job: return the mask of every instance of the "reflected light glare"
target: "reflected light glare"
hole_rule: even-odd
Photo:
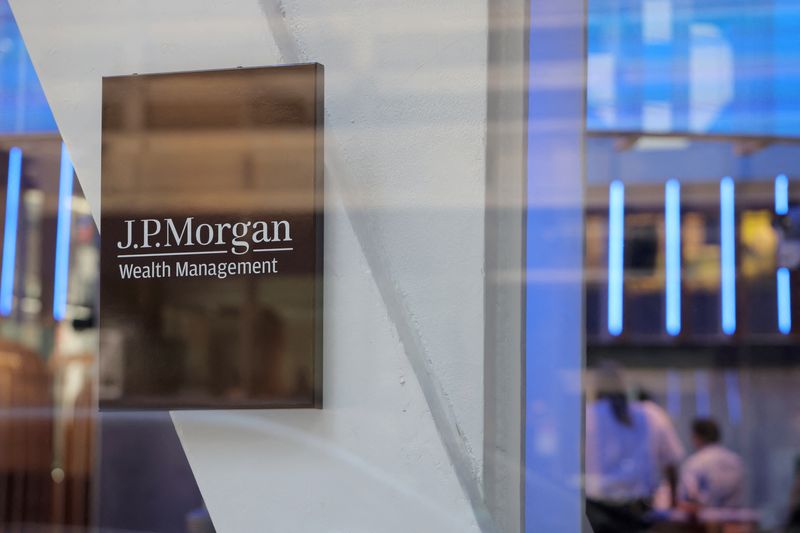
[[[623,297],[624,253],[624,184],[619,181],[614,181],[610,184],[609,191],[608,276],[608,330],[610,334],[616,336],[621,334],[623,327]]]
[[[680,183],[673,179],[666,182],[665,193],[666,273],[666,329],[669,335],[676,336],[681,332],[681,249],[680,192]]]
[[[736,277],[735,254],[735,215],[734,182],[731,177],[724,177],[720,183],[720,224],[721,296],[722,318],[722,330],[727,335],[732,335],[736,329]]]
[[[55,271],[53,315],[56,320],[62,320],[66,313],[70,244],[71,224],[71,204],[73,184],[73,166],[66,145],[62,143],[61,164],[59,191]]]
[[[13,147],[9,153],[5,223],[4,230],[2,261],[2,269],[0,273],[0,314],[7,316],[12,312],[15,279],[16,251],[21,179],[22,151],[19,147]]]
[[[51,477],[54,483],[59,484],[63,482],[65,478],[65,473],[62,468],[56,467],[51,470]]]
[[[778,321],[779,331],[783,334],[788,335],[791,331],[792,326],[791,311],[790,273],[788,268],[783,267],[778,269],[777,274],[777,292],[778,314]]]

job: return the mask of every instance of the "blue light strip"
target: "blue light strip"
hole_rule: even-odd
[[[20,195],[22,159],[22,150],[15,146],[9,153],[6,205],[2,259],[2,270],[0,274],[0,315],[7,316],[11,314],[13,303],[16,260],[16,248]]]
[[[777,302],[778,308],[778,327],[780,332],[785,335],[790,333],[792,328],[791,311],[791,304],[790,273],[787,268],[778,268],[776,275]],[[781,174],[776,177],[774,185],[775,205],[775,213],[778,215],[787,215],[789,211],[789,181],[787,175]]]
[[[726,177],[721,180],[720,187],[720,227],[721,291],[722,321],[722,330],[727,335],[732,335],[736,329],[736,276],[735,253],[735,217],[734,182],[732,178]]]
[[[784,215],[788,214],[789,208],[789,181],[786,175],[781,174],[776,177],[774,185],[775,205],[775,213],[779,215]]]
[[[676,336],[681,332],[681,242],[680,183],[673,179],[667,182],[665,188],[665,210],[666,270],[666,330],[669,335]]]
[[[695,384],[696,416],[701,417],[709,417],[711,413],[710,381],[708,372],[704,370],[697,370],[695,373]]]
[[[623,329],[623,305],[624,287],[623,283],[624,269],[624,184],[620,181],[613,181],[609,188],[609,215],[608,246],[608,330],[610,334],[616,336],[621,334]]]
[[[681,397],[682,393],[681,384],[681,376],[677,370],[668,370],[667,375],[667,411],[674,420],[680,418],[681,410]]]
[[[782,334],[787,335],[791,332],[792,326],[791,307],[790,273],[788,268],[783,267],[778,269],[777,274],[777,293],[778,315],[778,322],[779,330]]]
[[[742,414],[742,405],[738,374],[735,370],[727,370],[724,374],[726,391],[726,399],[728,410],[728,416],[730,424],[736,426],[741,422]]]
[[[57,230],[53,315],[56,320],[63,320],[66,314],[68,279],[71,226],[71,206],[73,183],[73,166],[66,145],[62,143]]]

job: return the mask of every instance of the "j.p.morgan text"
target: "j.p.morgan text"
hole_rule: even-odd
[[[121,251],[133,249],[141,250],[154,248],[223,246],[235,255],[241,255],[250,251],[253,246],[271,243],[292,241],[290,224],[287,220],[203,223],[196,223],[193,216],[177,221],[172,218],[157,219],[153,218],[125,220],[127,237],[125,241],[117,241],[117,248]]]

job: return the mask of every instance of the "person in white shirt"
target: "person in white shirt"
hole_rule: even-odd
[[[736,508],[744,506],[744,465],[739,455],[719,444],[721,437],[719,427],[712,419],[700,419],[694,421],[692,425],[693,444],[696,450],[681,467],[679,493],[682,508],[694,513],[701,508]]]
[[[650,422],[642,405],[629,403],[624,395],[619,396],[601,393],[595,402],[588,406],[586,417],[586,495],[594,499],[612,502],[626,502],[649,499],[657,486],[657,480],[653,473],[658,470],[649,440]]]
[[[655,476],[663,480],[654,499],[659,501],[654,503],[654,507],[666,509],[675,506],[677,498],[676,493],[678,468],[685,456],[685,449],[680,439],[669,415],[663,408],[656,403],[646,391],[640,389],[638,397],[650,423],[650,440],[655,461],[654,465],[656,469]]]
[[[682,445],[675,451],[675,443],[667,441],[677,437],[665,430],[664,422],[652,407],[646,407],[643,403],[629,401],[619,365],[605,362],[595,372],[596,400],[587,405],[586,417],[585,464],[585,490],[587,501],[587,515],[595,533],[644,530],[648,526],[646,517],[650,510],[653,496],[661,481],[664,466],[682,454]]]

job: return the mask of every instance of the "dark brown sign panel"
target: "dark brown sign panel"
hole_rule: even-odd
[[[104,78],[103,83],[100,408],[165,409],[321,407],[322,397],[322,272],[323,68],[319,64]]]

